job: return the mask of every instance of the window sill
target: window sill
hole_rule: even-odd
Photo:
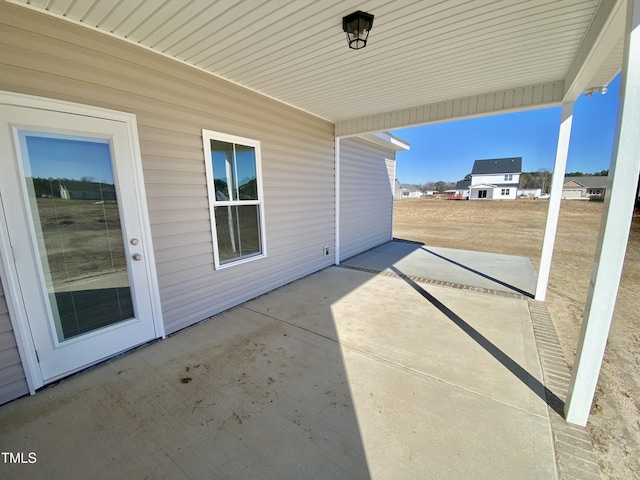
[[[244,257],[235,261],[221,264],[216,259],[215,266],[215,270],[221,270],[250,262],[267,257],[267,253],[257,254],[252,256]]]

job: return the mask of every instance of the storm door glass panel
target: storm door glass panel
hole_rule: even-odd
[[[259,210],[259,205],[234,205],[232,206],[217,206],[214,208],[218,243],[219,259],[221,264],[227,263],[239,258],[255,255],[261,253],[260,239]]]
[[[25,179],[38,247],[41,266],[58,340],[60,342],[130,319],[134,314],[124,249],[121,224],[112,165],[109,140],[28,132],[20,132],[20,139]]]

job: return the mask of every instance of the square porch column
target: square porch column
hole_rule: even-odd
[[[555,162],[553,172],[551,187],[551,193],[549,204],[539,270],[535,294],[535,299],[541,301],[545,301],[549,278],[554,245],[557,231],[558,220],[567,161],[571,133],[573,114],[573,109],[574,101],[562,103],[561,120]]]
[[[611,183],[606,195],[596,254],[572,376],[565,408],[565,417],[568,422],[583,426],[587,424],[607,341],[624,261],[634,206],[636,187],[640,171],[640,0],[628,0],[622,75],[617,121],[609,177]]]

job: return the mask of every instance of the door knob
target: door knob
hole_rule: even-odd
[[[139,241],[137,238],[132,238],[130,241],[131,244],[134,245],[138,245]]]
[[[133,260],[139,261],[142,260],[143,256],[141,254],[137,253],[132,256]]]

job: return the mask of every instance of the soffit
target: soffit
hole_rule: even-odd
[[[587,87],[587,89],[599,87],[608,85],[619,72],[620,72],[623,60],[624,43],[624,39],[621,35],[621,37],[613,49],[599,69],[593,77]]]
[[[125,0],[12,0],[18,3],[86,25],[160,52],[334,122],[485,93],[564,80],[601,0],[448,0],[444,1],[336,0]],[[376,15],[367,48],[357,51],[348,49],[341,23],[342,16],[361,9]],[[619,69],[620,58],[613,56],[607,70],[601,71],[601,78],[611,79]]]

